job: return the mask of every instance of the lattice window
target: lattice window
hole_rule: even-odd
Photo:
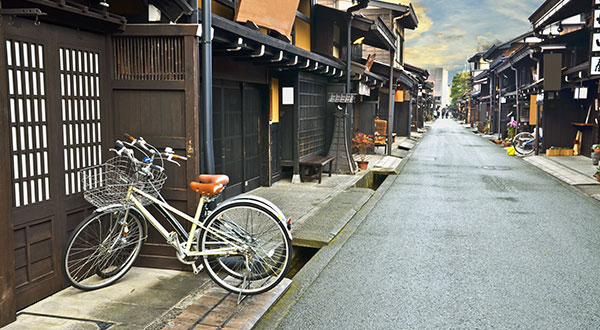
[[[11,40],[6,41],[10,127],[13,194],[13,207],[19,207],[50,200],[50,182],[48,152],[47,108],[45,90],[45,70],[43,50],[43,45]]]
[[[313,155],[322,154],[326,152],[325,139],[325,91],[326,89],[324,85],[309,81],[301,80],[299,82],[299,141],[299,153],[301,158]]]
[[[79,169],[90,166],[100,164],[102,159],[101,150],[100,90],[99,61],[99,54],[75,49],[59,48],[61,92],[62,125],[64,149],[63,151],[65,175],[65,191],[66,195],[82,192],[81,180],[79,174]]]
[[[184,56],[183,37],[113,37],[113,55],[115,66],[113,78],[120,80],[167,80],[172,81],[185,79],[185,69]]]

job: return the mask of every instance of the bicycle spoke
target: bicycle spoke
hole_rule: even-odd
[[[125,220],[122,212],[97,214],[83,221],[73,233],[67,245],[64,258],[63,269],[68,280],[76,287],[87,290],[103,287],[115,281],[128,271],[140,250],[143,240],[140,219],[129,214]],[[127,234],[124,233],[127,226]]]
[[[207,221],[207,229],[201,233],[200,249],[204,251],[228,244],[210,233],[214,230],[226,233],[242,241],[244,249],[240,255],[218,256],[204,256],[202,260],[209,275],[220,286],[239,295],[256,294],[270,289],[279,283],[282,279],[289,266],[291,246],[283,225],[276,216],[265,211],[251,202],[236,202],[229,204]]]

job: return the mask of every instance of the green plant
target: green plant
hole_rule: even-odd
[[[355,137],[352,139],[353,145],[354,148],[358,149],[361,161],[364,162],[366,158],[366,154],[368,150],[368,149],[373,147],[373,141],[372,136],[369,136],[363,133],[357,133]]]
[[[596,169],[595,175],[598,176],[600,175],[600,164]]]
[[[592,145],[591,149],[593,149],[596,153],[597,151],[595,150],[600,150],[600,144],[595,144],[593,145]]]

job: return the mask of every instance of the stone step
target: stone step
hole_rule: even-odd
[[[369,199],[374,193],[373,189],[363,188],[349,188],[333,198],[305,220],[298,228],[294,228],[293,245],[298,246],[316,248],[320,248],[327,245],[338,235],[348,222]]]
[[[257,295],[244,297],[240,304],[238,304],[238,295],[215,286],[203,295],[193,304],[175,318],[167,323],[163,330],[211,329],[251,329],[290,287],[292,280],[285,278],[276,287],[265,293]]]

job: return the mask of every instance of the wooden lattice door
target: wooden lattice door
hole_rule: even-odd
[[[13,212],[15,285],[17,308],[22,308],[61,289],[64,285],[60,266],[62,251],[67,235],[92,209],[82,198],[78,169],[102,162],[101,146],[102,136],[100,97],[101,92],[100,83],[104,37],[79,31],[48,25],[41,28],[34,26],[30,21],[17,19],[14,25],[7,27],[5,31],[6,71],[7,81],[9,137],[12,184],[11,182]]]

